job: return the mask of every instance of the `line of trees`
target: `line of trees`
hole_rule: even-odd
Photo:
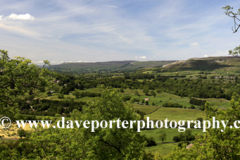
[[[206,102],[206,100],[202,100],[198,99],[192,97],[189,102],[191,104],[200,106],[204,106]]]

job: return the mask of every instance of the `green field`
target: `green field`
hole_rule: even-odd
[[[178,129],[156,129],[152,130],[145,130],[141,131],[141,134],[146,135],[148,137],[153,137],[155,141],[157,144],[157,146],[146,147],[146,151],[149,152],[156,153],[154,152],[160,151],[161,155],[166,155],[179,143],[175,143],[173,140],[173,137],[178,135],[181,132],[178,132]],[[166,141],[162,142],[159,138],[160,133],[163,133],[164,131],[167,135]],[[200,129],[191,129],[193,135],[198,133],[203,134],[202,130]]]
[[[156,143],[162,143],[161,139],[160,141],[159,138],[160,133],[164,133],[163,132],[167,133],[167,137],[166,141],[163,142],[174,142],[173,139],[173,137],[178,135],[180,132],[179,133],[177,128],[175,129],[166,129],[162,128],[162,129],[145,130],[141,130],[141,134],[143,134],[147,136],[148,137],[153,137]],[[202,134],[203,133],[201,129],[189,129],[192,131],[192,135],[196,134],[194,133],[198,133]]]
[[[157,110],[157,111],[152,113],[148,115],[145,115],[145,118],[148,117],[153,120],[163,120],[167,118],[170,120],[195,120],[200,117],[205,118],[206,115],[204,111],[202,111],[194,109],[190,109],[174,108],[166,108],[162,107]]]
[[[158,109],[160,107],[155,106],[151,106],[141,105],[135,104],[133,105],[134,109],[139,110],[146,113],[147,114],[148,114]]]

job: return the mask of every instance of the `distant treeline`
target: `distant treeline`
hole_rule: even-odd
[[[206,101],[207,100],[201,100],[191,97],[193,98],[191,98],[189,103],[195,105],[201,106],[205,105]]]
[[[204,78],[199,76],[199,77],[195,79],[185,78],[176,78],[171,78],[163,76],[156,76],[153,74],[131,73],[125,73],[124,77],[116,77],[112,78],[112,76],[102,75],[89,76],[87,77],[82,76],[60,75],[56,78],[61,81],[58,85],[63,86],[60,92],[66,94],[77,89],[83,90],[81,89],[95,88],[99,85],[109,86],[109,87],[125,89],[127,88],[132,89],[138,89],[149,88],[149,90],[158,90],[169,93],[177,95],[183,97],[210,98],[224,98],[230,100],[233,92],[240,94],[239,86],[237,77],[234,82],[228,81],[228,83],[221,81],[223,80],[213,81],[206,81],[208,82],[203,81]]]
[[[100,97],[101,95],[101,93],[96,93],[84,91],[84,92],[75,91],[74,94],[76,98],[89,97]]]
[[[163,105],[163,107],[168,107],[179,108],[183,108],[183,105],[179,104],[179,103],[165,102]]]
[[[140,79],[151,79],[155,78],[155,75],[153,74],[125,74],[125,79],[133,79],[131,80]]]
[[[18,103],[22,114],[40,115],[49,116],[55,116],[56,112],[57,113],[61,115],[64,113],[66,115],[70,115],[68,114],[74,110],[72,109],[77,109],[80,111],[82,111],[82,106],[86,104],[86,102],[74,102],[72,98],[72,100],[62,101],[52,100],[44,99],[40,100],[38,99],[34,99],[36,100],[28,101],[19,100],[16,102]]]

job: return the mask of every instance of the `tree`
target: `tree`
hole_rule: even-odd
[[[234,48],[233,50],[229,50],[229,55],[237,56],[240,55],[240,44],[239,46]]]
[[[154,98],[156,95],[157,94],[153,91],[151,91],[151,94]]]
[[[149,86],[145,86],[143,90],[143,93],[145,93],[145,95],[148,95],[149,91]]]
[[[49,71],[45,68],[41,68],[34,64],[33,64],[31,60],[21,57],[17,57],[10,59],[8,55],[8,52],[4,50],[0,50],[0,109],[0,114],[6,116],[12,120],[12,121],[20,118],[19,101],[17,100],[20,97],[25,100],[32,100],[36,96],[41,94],[41,91],[45,90],[45,87],[49,86],[51,80],[52,82],[52,77],[54,73]],[[6,145],[7,143],[0,135],[1,142],[4,146],[0,146],[1,150],[0,159],[6,159],[2,157],[10,157],[17,160],[16,155],[12,149],[13,145]],[[19,130],[18,133],[21,138],[27,135],[24,130]],[[14,145],[14,146],[18,146],[18,140]],[[8,129],[4,129],[3,132],[8,132]]]
[[[0,107],[0,113],[7,116],[11,119],[16,119],[19,114],[18,105],[15,101],[16,97],[20,95],[26,98],[31,99],[35,96],[41,94],[41,89],[47,86],[52,78],[49,76],[51,72],[50,72],[45,68],[41,68],[36,65],[31,63],[31,60],[20,57],[16,57],[13,59],[8,58],[8,52],[4,50],[0,50],[1,55],[0,60],[0,64],[1,68],[0,73]]]
[[[159,89],[157,89],[157,93],[161,93],[161,90]]]
[[[63,93],[59,93],[58,96],[59,99],[64,99],[64,94]]]
[[[47,93],[48,96],[51,96],[52,94],[49,90]]]
[[[235,75],[235,83],[239,82],[238,81],[238,77],[239,76]],[[229,82],[230,82],[230,81],[229,80]]]
[[[80,98],[80,92],[79,91],[75,91],[74,94],[76,98]]]
[[[174,136],[173,139],[174,142],[180,142],[181,140],[179,136]]]
[[[121,87],[120,90],[120,92],[124,93],[122,92],[124,92],[124,88]]]
[[[146,144],[147,147],[152,146],[156,146],[157,145],[153,137],[148,137],[150,138],[146,138],[147,142],[147,146]]]
[[[26,131],[23,129],[19,129],[17,132],[20,138],[22,139],[22,137],[26,137]]]
[[[134,98],[131,98],[130,101],[130,103],[134,103]]]
[[[19,143],[17,150],[14,150],[14,154],[20,156],[15,159],[143,159],[145,155],[146,138],[136,131],[136,126],[134,123],[134,129],[128,129],[118,128],[116,123],[112,123],[112,128],[104,128],[99,127],[95,129],[95,132],[91,132],[91,127],[87,128],[80,127],[79,129],[75,124],[75,128],[63,129],[41,129],[35,132],[33,132],[28,141]],[[121,120],[137,120],[141,117],[136,113],[131,105],[123,103],[122,96],[115,91],[109,89],[102,92],[101,97],[96,98],[94,101],[83,107],[83,113],[77,110],[73,110],[70,120],[84,120],[93,121],[97,120],[100,122],[103,120],[107,121],[120,119]]]
[[[191,141],[195,139],[195,138],[192,134],[192,130],[188,129],[185,131],[185,136],[187,141]]]
[[[234,30],[232,27],[233,33],[236,33],[238,30],[240,26],[240,24],[239,24],[235,21],[240,21],[240,19],[236,16],[240,15],[240,8],[239,8],[237,13],[235,13],[232,11],[230,11],[234,8],[228,5],[224,6],[226,7],[222,7],[222,9],[226,10],[225,14],[234,19]]]
[[[60,106],[58,106],[57,111],[58,114],[61,115],[63,110],[64,109]]]
[[[9,62],[10,59],[8,55],[8,51],[4,50],[0,50],[0,57],[1,55],[0,60],[0,62],[1,72],[4,68],[6,63]]]
[[[136,89],[135,94],[136,96],[140,96],[140,95]]]
[[[45,68],[46,65],[50,66],[50,62],[47,60],[42,61],[44,62],[43,68]]]
[[[160,134],[159,137],[159,138],[162,142],[162,144],[164,140],[165,141],[167,136],[168,135],[164,132]]]
[[[240,15],[240,8],[239,8],[237,13],[235,13],[231,10],[234,8],[228,5],[224,6],[226,7],[222,7],[222,9],[226,10],[225,14],[234,19],[234,28],[232,28],[234,34],[235,33],[238,31],[238,30],[240,26],[240,24],[237,23],[237,21],[240,21],[240,19],[236,16]],[[229,55],[238,56],[240,53],[240,46],[235,47],[233,50],[229,50]]]
[[[202,117],[201,117],[197,118],[196,120],[201,122],[202,125],[203,119]]]

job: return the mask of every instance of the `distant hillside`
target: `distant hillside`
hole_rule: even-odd
[[[170,64],[165,65],[162,67],[168,69],[189,70],[213,70],[222,68],[227,67],[240,67],[240,57],[237,57],[229,56],[227,57],[216,57],[198,58],[192,58],[187,60],[174,62]]]
[[[51,66],[48,68],[51,70],[53,70],[65,72],[78,72],[82,73],[101,72],[109,72],[128,71],[133,71],[142,68],[146,68],[161,67],[164,65],[175,62],[176,61],[143,61],[145,62],[139,61],[111,61],[109,62],[91,62],[87,63],[83,62],[75,63],[65,63],[57,65]]]

